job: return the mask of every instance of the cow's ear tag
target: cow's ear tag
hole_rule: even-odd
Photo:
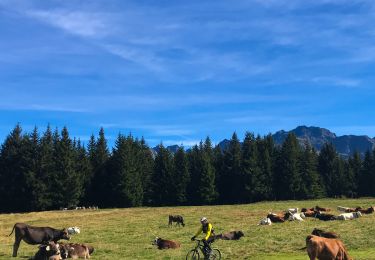
[[[46,251],[50,251],[50,246],[47,246],[46,249]]]

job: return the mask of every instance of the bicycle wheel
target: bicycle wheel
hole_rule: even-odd
[[[212,249],[209,259],[216,260],[220,260],[221,258],[221,253],[219,249]]]
[[[198,250],[192,249],[193,250],[189,251],[186,257],[186,260],[199,260],[200,258],[200,256]]]

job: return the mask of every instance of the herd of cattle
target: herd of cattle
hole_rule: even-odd
[[[280,213],[268,213],[267,217],[261,220],[258,225],[270,225],[273,223],[281,223],[294,220],[301,221],[308,217],[315,218],[325,221],[338,220],[349,220],[358,218],[362,216],[362,214],[374,214],[375,208],[372,206],[366,209],[359,207],[353,208],[338,206],[337,210],[344,213],[337,215],[330,214],[331,210],[332,209],[316,206],[312,208],[302,208],[300,213],[298,208],[292,208]],[[320,259],[321,260],[351,260],[343,243],[335,232],[326,231],[315,228],[312,233],[306,237],[306,246],[302,249],[306,249],[310,260]],[[178,248],[180,247],[180,243],[175,241],[163,239],[156,237],[154,243],[159,249]],[[231,232],[214,235],[214,239],[235,240],[239,239],[245,234],[241,231],[231,231]],[[168,225],[171,227],[174,221],[177,225],[185,226],[184,221],[182,216],[178,215],[174,216],[170,215]]]
[[[279,213],[275,213],[269,212],[265,218],[260,221],[258,225],[270,225],[273,223],[280,223],[284,222],[288,220],[291,221],[295,220],[299,221],[303,221],[307,217],[316,218],[320,220],[326,221],[337,220],[349,220],[361,217],[363,213],[364,214],[372,214],[375,210],[373,206],[366,209],[359,207],[355,208],[351,208],[338,206],[337,209],[341,212],[345,212],[338,215],[330,214],[331,209],[317,206],[312,208],[302,208],[300,213],[298,208],[294,208],[288,209],[284,212]]]
[[[15,241],[13,247],[13,257],[16,257],[19,246],[22,240],[31,245],[39,245],[38,252],[30,259],[37,260],[58,260],[70,258],[74,259],[81,258],[88,259],[95,249],[91,246],[86,244],[57,242],[62,239],[70,240],[70,235],[81,233],[78,227],[65,228],[61,230],[48,227],[36,227],[21,223],[16,223],[13,228],[9,236],[15,233]],[[353,208],[338,206],[337,209],[342,213],[338,215],[330,214],[331,209],[317,206],[311,208],[302,208],[300,212],[298,208],[291,208],[279,213],[268,213],[267,217],[261,220],[258,225],[270,225],[273,223],[281,223],[295,220],[302,221],[306,218],[316,218],[323,221],[340,220],[348,220],[358,218],[365,214],[372,214],[375,210],[372,206],[366,209],[359,207]],[[343,243],[335,232],[328,232],[318,229],[314,229],[311,235],[308,235],[306,239],[306,248],[310,260],[320,259],[331,260],[351,260]],[[157,237],[152,243],[159,249],[179,248],[182,245],[178,242]],[[214,239],[231,240],[238,240],[245,235],[243,231],[232,231],[227,233],[213,234]],[[178,226],[185,226],[184,219],[181,215],[169,215],[168,220],[168,226],[173,226],[174,221]]]
[[[33,245],[39,245],[38,251],[36,253],[31,259],[36,260],[58,260],[70,258],[74,259],[81,258],[88,259],[95,249],[91,246],[86,244],[56,242],[62,239],[70,240],[70,235],[80,233],[80,229],[77,227],[66,228],[61,230],[48,227],[36,227],[21,223],[16,223],[13,228],[9,236],[15,233],[15,241],[13,247],[13,257],[16,257],[20,243],[22,240],[27,243]]]

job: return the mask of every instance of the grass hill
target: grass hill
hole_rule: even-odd
[[[334,214],[340,214],[336,210],[336,205],[354,207],[358,206],[367,207],[375,204],[375,198],[364,198],[360,199],[331,199],[303,201],[264,202],[245,205],[206,206],[194,207],[169,207],[147,208],[111,209],[92,211],[88,210],[36,212],[21,214],[0,214],[0,260],[24,259],[35,254],[37,247],[21,242],[18,258],[11,258],[14,235],[7,237],[16,222],[23,222],[37,226],[49,226],[57,228],[76,226],[81,227],[81,233],[72,237],[72,242],[87,243],[93,245],[96,250],[91,259],[185,259],[186,253],[196,244],[189,239],[196,231],[200,225],[199,220],[202,216],[206,216],[213,224],[217,234],[223,232],[234,230],[244,230],[245,236],[239,241],[217,241],[213,245],[221,250],[224,259],[257,259],[272,260],[293,259],[297,260],[308,259],[306,251],[299,249],[305,246],[305,238],[315,227],[337,232],[341,237],[348,249],[350,256],[357,260],[366,260],[375,259],[375,214],[365,215],[360,219],[349,221],[334,221],[326,222],[309,218],[303,222],[290,222],[265,226],[257,226],[260,219],[266,216],[268,211],[279,212],[291,207],[312,207],[317,205],[332,208]],[[182,244],[182,248],[175,250],[159,250],[150,244],[155,236],[178,241]],[[186,226],[168,228],[168,214],[179,214],[185,217]]]

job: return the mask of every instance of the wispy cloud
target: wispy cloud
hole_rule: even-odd
[[[329,85],[346,87],[353,88],[351,87],[356,87],[360,86],[361,82],[360,80],[356,79],[345,78],[335,77],[316,77],[312,79],[312,82],[315,83],[325,85]]]
[[[36,10],[29,10],[31,11],[26,11],[26,15],[30,17],[35,18],[40,21],[63,30],[72,34],[87,37],[99,37],[107,35],[111,32],[110,25],[106,19],[108,15],[101,13],[87,12],[79,11],[57,10],[52,11]]]

